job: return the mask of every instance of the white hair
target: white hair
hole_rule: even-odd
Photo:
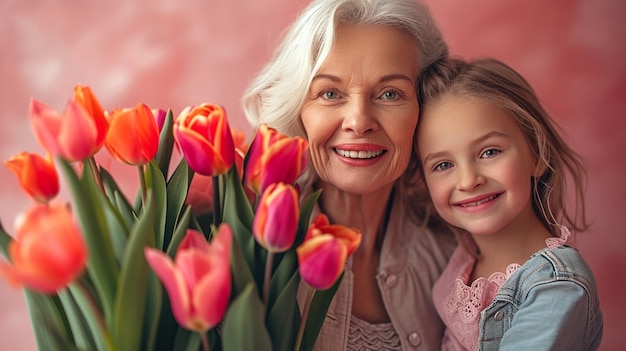
[[[305,136],[299,115],[312,79],[329,54],[338,24],[372,24],[388,26],[404,31],[411,36],[417,45],[420,71],[437,60],[448,55],[448,49],[427,7],[415,0],[315,0],[305,9],[289,29],[274,53],[274,57],[251,83],[243,97],[243,108],[249,122],[256,127],[263,122],[285,134]]]

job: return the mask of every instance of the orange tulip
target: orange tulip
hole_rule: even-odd
[[[96,142],[92,154],[95,154],[104,144],[108,130],[109,124],[104,111],[96,97],[92,92],[90,88],[79,84],[74,87],[74,101],[81,105],[92,119],[95,124],[97,132]]]
[[[159,136],[158,126],[151,109],[144,104],[140,103],[134,108],[117,109],[111,112],[109,131],[107,135],[105,145],[110,154],[116,159],[121,162],[132,165],[142,165],[151,161],[156,155],[158,150]]]
[[[257,242],[269,252],[278,253],[287,251],[294,244],[299,218],[299,195],[295,188],[290,185],[282,183],[273,183],[264,192],[258,204],[253,224],[253,234]]]
[[[87,249],[80,230],[73,218],[68,207],[60,204],[50,205],[36,204],[16,220],[16,238],[8,245],[8,253],[12,264],[0,263],[0,273],[12,284],[18,286],[23,285],[38,292],[49,294],[63,288],[74,280],[84,271],[87,260]]]
[[[147,247],[144,251],[146,259],[159,279],[163,282],[170,299],[173,315],[180,325],[189,330],[199,332],[205,332],[218,324],[223,318],[229,301],[231,289],[230,254],[230,248],[232,240],[232,229],[226,224],[221,224],[210,245],[201,233],[194,230],[188,230],[177,251],[174,261],[165,253],[157,249]]]
[[[291,184],[295,181],[306,168],[308,161],[308,143],[304,138],[298,137],[290,137],[280,133],[266,125],[261,125],[252,143],[246,162],[244,180],[248,187],[256,193],[261,194],[270,184],[280,182]]]
[[[216,176],[228,172],[233,165],[235,157],[235,148],[233,138],[226,116],[226,112],[222,107],[206,103],[199,106],[185,108],[173,123],[174,137],[191,169],[195,172],[207,176]]]
[[[15,173],[23,190],[36,201],[46,203],[56,196],[59,191],[59,178],[52,159],[49,154],[47,158],[37,154],[25,152],[22,152],[3,162],[11,171]]]
[[[83,160],[92,156],[99,149],[98,142],[99,136],[101,132],[92,118],[89,114],[78,102],[74,101],[69,102],[63,115],[39,101],[32,99],[30,105],[30,113],[31,123],[36,137],[44,149],[53,155],[62,157],[69,162]]]
[[[340,225],[331,225],[327,217],[323,214],[319,214],[312,223],[303,242],[296,250],[299,263],[299,272],[302,280],[314,288],[320,290],[325,290],[331,287],[336,281],[344,270],[347,258],[357,249],[360,244],[361,238],[360,230],[348,228]]]

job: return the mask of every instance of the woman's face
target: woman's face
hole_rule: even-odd
[[[312,162],[321,180],[349,193],[362,194],[371,193],[384,187],[390,188],[406,169],[410,159],[413,137],[418,118],[419,110],[415,88],[418,71],[417,47],[408,35],[401,31],[388,27],[373,25],[340,25],[337,30],[335,42],[329,56],[313,79],[301,112],[301,118],[308,137]]]

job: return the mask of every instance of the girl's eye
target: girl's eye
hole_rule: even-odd
[[[492,158],[498,155],[501,151],[497,149],[488,149],[482,153],[481,158]]]
[[[435,171],[444,171],[450,168],[452,168],[452,163],[448,162],[441,162],[437,164],[436,164],[434,168]]]

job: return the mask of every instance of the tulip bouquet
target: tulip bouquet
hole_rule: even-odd
[[[230,128],[223,108],[209,103],[184,109],[175,119],[171,111],[154,111],[145,105],[105,111],[89,88],[78,84],[63,114],[33,99],[29,111],[34,134],[47,154],[22,152],[4,162],[35,203],[17,218],[13,237],[0,226],[0,249],[8,260],[0,263],[0,275],[14,285],[23,286],[38,347],[45,350],[311,350],[343,272],[345,261],[361,242],[359,231],[330,223],[322,213],[311,219],[319,192],[302,199],[295,182],[308,164],[308,144],[303,138],[286,136],[262,124],[248,148]],[[139,185],[134,198],[127,197],[112,174],[94,157],[104,145],[114,159],[137,168]],[[71,193],[71,203],[55,202],[60,186],[56,168],[60,168]],[[202,194],[209,198],[210,210],[201,211],[194,203]],[[300,306],[296,298],[299,287],[309,292]],[[177,165],[170,165],[174,152],[182,154]],[[205,189],[194,189],[194,184],[205,184]]]

